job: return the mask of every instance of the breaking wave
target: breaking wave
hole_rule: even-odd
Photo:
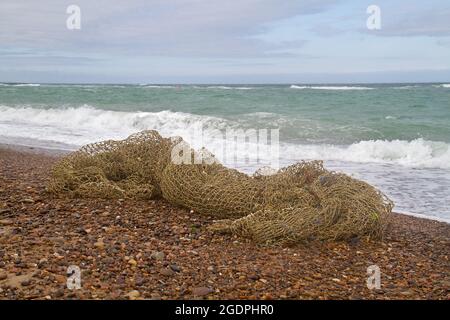
[[[21,87],[38,87],[42,85],[38,84],[30,83],[16,84],[0,83],[0,86],[4,86]]]
[[[193,133],[193,128],[202,129],[205,136],[217,136],[217,131],[223,131],[229,128],[235,129],[242,128],[242,123],[217,117],[197,115],[187,113],[167,111],[155,112],[122,112],[96,109],[89,106],[85,106],[74,108],[43,109],[28,107],[15,108],[0,105],[0,136],[53,141],[77,146],[96,141],[110,139],[122,139],[135,132],[150,129],[157,130],[166,136],[181,136],[189,141],[189,135]],[[439,168],[450,169],[450,145],[444,142],[416,139],[411,141],[401,140],[371,140],[356,142],[349,145],[315,144],[302,144],[280,143],[280,158],[300,160],[301,159],[312,159],[335,160],[363,163],[384,163],[412,167]],[[213,152],[222,145],[204,145]]]
[[[290,88],[293,89],[304,89],[323,90],[372,90],[375,89],[370,87],[354,86],[305,86],[291,85]]]

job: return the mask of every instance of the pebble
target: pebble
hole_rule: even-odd
[[[260,277],[257,275],[253,274],[248,276],[250,278],[248,279],[254,280],[258,280]]]
[[[39,269],[40,268],[45,265],[48,261],[46,258],[41,258],[38,263],[37,265]]]
[[[173,271],[178,272],[182,271],[181,270],[181,268],[177,265],[175,264],[171,264],[170,267]]]
[[[426,221],[402,215],[392,214],[392,222],[385,238],[385,243],[362,241],[355,243],[330,242],[293,246],[286,250],[275,247],[254,245],[250,240],[208,232],[207,227],[214,217],[189,215],[189,210],[174,207],[158,200],[141,202],[128,199],[118,206],[117,201],[98,199],[72,199],[64,196],[54,198],[42,193],[53,160],[44,162],[24,155],[20,157],[7,157],[6,165],[12,167],[0,172],[1,189],[0,220],[6,220],[6,225],[0,224],[0,276],[7,279],[0,281],[0,299],[54,299],[69,298],[128,299],[127,293],[134,291],[129,297],[163,299],[195,298],[242,299],[296,299],[343,298],[354,297],[360,299],[448,299],[449,282],[444,280],[448,273],[449,226],[436,222]],[[386,273],[385,291],[365,289],[367,265],[377,263]],[[82,270],[82,289],[71,292],[65,286],[65,272],[70,264],[79,265]],[[37,269],[34,263],[39,267],[29,286],[20,286],[23,276]],[[29,183],[37,188],[32,195],[22,193]],[[39,204],[29,205],[21,203],[22,198],[33,198]],[[105,248],[100,251],[93,245],[104,238]],[[0,166],[2,170],[6,152],[0,150]],[[130,268],[128,262],[132,257],[140,268]],[[16,288],[9,285],[11,279],[19,276]],[[189,235],[193,226],[200,231],[196,237]],[[182,273],[174,271],[173,264],[179,265]],[[121,217],[119,221],[113,220],[120,212]],[[239,245],[233,245],[233,240],[240,240]],[[43,197],[39,200],[34,196],[39,193]],[[332,279],[339,275],[340,283]],[[354,256],[366,258],[353,260]],[[267,285],[258,276],[267,280]],[[162,255],[151,255],[160,251]]]
[[[64,294],[64,289],[61,288],[59,289],[54,292],[54,296],[58,298],[63,296]]]
[[[12,225],[13,223],[13,221],[9,219],[3,219],[1,220],[0,221],[0,225]]]
[[[410,290],[408,290],[400,292],[401,295],[406,296],[414,295],[414,291]]]
[[[136,290],[134,290],[130,291],[126,296],[131,300],[134,300],[140,297],[140,292]]]
[[[213,292],[214,290],[208,287],[196,287],[192,289],[192,294],[195,296],[203,296],[208,295],[208,294]]]
[[[136,286],[140,286],[144,284],[145,283],[145,279],[140,277],[139,277],[135,279],[135,282]]]
[[[134,259],[130,259],[129,261],[128,259],[128,264],[133,265],[131,266],[136,266],[137,264],[136,260]]]
[[[29,286],[31,284],[31,280],[29,279],[25,280],[24,279],[21,283],[22,286]]]
[[[161,270],[160,268],[160,273],[165,276],[172,276],[174,273],[175,272],[170,269],[166,268],[162,268]]]
[[[160,261],[164,260],[165,256],[166,255],[162,252],[154,252],[151,254],[151,258],[155,259],[156,260]]]
[[[151,296],[150,300],[151,299],[152,300],[161,300],[161,298],[160,294],[156,293],[152,293]]]
[[[94,247],[95,246],[100,249],[103,249],[105,245],[102,239],[99,239],[98,241],[94,243]]]

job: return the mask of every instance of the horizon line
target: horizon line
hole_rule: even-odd
[[[258,86],[267,85],[345,85],[350,85],[348,84],[357,85],[372,85],[395,84],[443,84],[450,83],[450,80],[446,81],[435,81],[413,82],[274,82],[254,83],[240,82],[242,83],[234,82],[214,82],[206,83],[186,82],[182,83],[170,82],[163,82],[159,83],[153,82],[146,83],[128,82],[18,82],[0,81],[0,84],[28,84],[51,85],[135,85],[139,86],[154,85],[225,85],[254,85]]]

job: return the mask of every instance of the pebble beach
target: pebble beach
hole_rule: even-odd
[[[394,213],[382,242],[371,242],[364,239],[355,239],[349,242],[306,243],[289,247],[255,245],[249,240],[226,235],[215,234],[208,230],[213,218],[173,206],[163,200],[149,201],[57,198],[48,194],[45,189],[53,165],[62,153],[31,148],[0,145],[0,299],[277,299],[450,299],[450,224]],[[367,267],[377,265],[381,273],[381,288],[368,289],[367,284]],[[74,265],[80,269],[81,288],[67,288],[67,268]]]

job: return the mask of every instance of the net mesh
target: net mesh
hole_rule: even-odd
[[[210,215],[217,219],[210,227],[215,232],[230,233],[250,238],[259,243],[294,243],[306,240],[341,240],[365,236],[378,240],[382,235],[394,204],[373,186],[345,175],[326,170],[321,161],[301,162],[281,169],[270,175],[265,175],[263,170],[258,170],[251,176],[222,165],[206,150],[194,151],[180,137],[164,138],[156,131],[151,130],[135,134],[122,141],[106,141],[87,145],[61,159],[53,169],[52,176],[47,188],[49,192],[76,197],[151,199],[161,197],[172,203],[192,210],[197,213]],[[188,152],[185,163],[172,162],[175,146],[185,145],[181,152]]]

